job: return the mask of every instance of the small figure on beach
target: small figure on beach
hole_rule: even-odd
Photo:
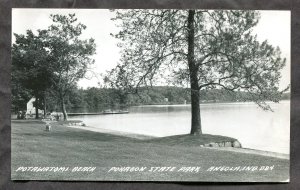
[[[22,115],[22,111],[19,111],[17,114],[17,119],[21,119]]]
[[[17,119],[26,119],[26,111],[19,111],[17,115]]]
[[[46,129],[44,130],[49,131],[51,130],[51,125],[48,123],[46,123]]]

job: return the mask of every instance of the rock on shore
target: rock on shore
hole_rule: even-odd
[[[213,142],[202,145],[204,147],[231,147],[238,148],[242,148],[242,147],[241,143],[237,140],[233,141],[221,142]]]

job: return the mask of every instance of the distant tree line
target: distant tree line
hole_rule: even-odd
[[[66,108],[68,112],[95,112],[109,109],[113,110],[120,109],[126,109],[131,106],[140,105],[157,105],[161,104],[165,105],[180,104],[190,104],[191,102],[190,90],[185,88],[178,87],[158,86],[157,87],[147,88],[140,88],[139,93],[123,95],[120,91],[110,88],[96,88],[94,87],[86,89],[82,89],[74,88],[70,94],[66,97]],[[212,89],[210,90],[202,90],[200,93],[201,99],[201,103],[233,102],[243,102],[248,99],[249,93],[240,91],[234,92],[229,92],[223,89]],[[25,91],[23,94],[19,94],[13,97],[12,107],[16,112],[16,108],[26,109],[26,104],[30,97]],[[54,97],[49,97],[47,103],[48,111],[58,111],[61,109],[57,105],[58,100]],[[290,93],[284,93],[282,98],[284,100],[290,99]]]

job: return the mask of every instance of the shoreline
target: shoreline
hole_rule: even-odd
[[[70,125],[69,125],[66,125],[66,127],[78,129],[81,129],[89,131],[101,133],[105,133],[115,135],[127,137],[141,140],[145,140],[157,138],[157,137],[145,135],[141,134],[125,132],[112,130],[100,128],[97,128],[89,126]]]
[[[215,149],[223,151],[240,152],[238,153],[252,154],[264,156],[273,157],[283,159],[289,160],[290,158],[290,154],[287,154],[275,152],[260,150],[247,148],[243,148],[225,147],[203,147],[206,148],[211,149]]]
[[[290,158],[290,154],[281,153],[254,149],[247,148],[221,147],[209,147],[199,146],[199,148],[203,148],[219,150],[224,151],[235,152],[247,154],[252,154],[277,158],[289,160]],[[112,130],[100,128],[97,128],[89,126],[70,125],[66,125],[66,127],[74,128],[77,129],[81,129],[93,132],[99,133],[103,133],[115,135],[132,138],[140,140],[148,140],[152,139],[153,140],[156,138],[164,138],[162,137],[158,137],[145,135],[141,134],[125,132]]]

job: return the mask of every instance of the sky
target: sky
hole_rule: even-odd
[[[118,40],[111,36],[110,33],[115,33],[119,30],[115,25],[115,23],[110,19],[114,17],[114,13],[106,9],[13,9],[12,14],[12,33],[25,34],[27,29],[31,29],[33,32],[39,29],[46,29],[50,24],[51,26],[50,14],[64,14],[75,13],[78,21],[88,26],[82,35],[82,39],[94,38],[97,46],[96,49],[96,54],[92,57],[95,59],[95,63],[92,67],[91,71],[87,73],[87,77],[78,81],[78,86],[83,88],[92,87],[99,87],[99,81],[101,84],[101,78],[98,76],[115,67],[119,61],[120,55],[120,50],[116,45]],[[281,90],[290,84],[290,50],[291,28],[291,16],[290,11],[273,11],[260,11],[261,17],[259,22],[253,31],[257,36],[260,41],[268,40],[269,43],[274,46],[279,46],[282,52],[282,56],[287,58],[286,66],[282,71],[282,78],[280,84]],[[12,44],[15,39],[12,34]]]

